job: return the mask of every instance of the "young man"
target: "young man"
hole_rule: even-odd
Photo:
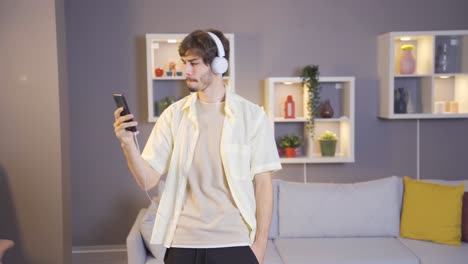
[[[141,157],[133,141],[131,132],[125,131],[126,127],[135,126],[138,122],[126,122],[134,115],[120,116],[121,108],[115,111],[115,133],[120,142],[127,160],[129,168],[141,189],[150,189],[158,184],[162,175],[167,173],[164,191],[160,201],[152,235],[151,243],[164,244],[167,248],[164,263],[188,264],[197,263],[263,263],[267,243],[273,204],[271,173],[281,168],[271,126],[262,108],[235,94],[224,86],[222,75],[226,70],[229,51],[229,42],[221,32],[216,30],[201,31],[197,30],[188,35],[179,46],[179,53],[185,66],[186,83],[191,94],[173,104],[163,112],[155,125]]]

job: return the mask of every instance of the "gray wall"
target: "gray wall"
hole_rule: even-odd
[[[69,162],[68,112],[66,84],[64,13],[63,1],[59,0],[26,1],[2,0],[0,4],[0,125],[0,237],[15,240],[16,246],[5,255],[4,263],[15,263],[54,264],[71,263],[71,237],[69,183]]]
[[[195,29],[213,27],[236,34],[236,92],[256,103],[263,104],[262,80],[267,77],[296,76],[300,68],[308,64],[319,64],[323,76],[349,75],[356,76],[356,162],[352,164],[307,164],[307,181],[350,182],[373,179],[394,175],[416,176],[416,120],[388,121],[378,119],[377,34],[391,31],[468,29],[468,2],[464,0],[420,0],[416,1],[400,0],[387,1],[363,0],[358,1],[316,0],[281,1],[277,0],[245,1],[210,0],[192,1],[97,1],[66,1],[67,41],[70,92],[71,154],[73,229],[73,245],[122,244],[138,210],[148,204],[144,193],[140,191],[127,169],[123,154],[113,134],[113,116],[114,104],[110,94],[120,92],[126,95],[130,105],[140,122],[140,144],[144,145],[153,125],[146,122],[146,99],[144,33],[190,32]],[[465,166],[468,142],[464,137],[468,130],[468,120],[421,120],[421,177],[426,178],[468,179]],[[295,181],[303,181],[303,165],[287,165],[274,177]]]

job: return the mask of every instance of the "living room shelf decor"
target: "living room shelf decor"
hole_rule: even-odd
[[[468,30],[456,30],[454,31],[427,31],[405,32],[391,32],[383,34],[378,37],[378,73],[380,84],[380,104],[379,117],[389,119],[430,119],[453,118],[468,118]],[[415,63],[415,71],[410,74],[402,73],[402,60],[409,58],[410,51]]]
[[[352,163],[355,159],[354,150],[355,116],[354,104],[355,92],[355,77],[345,76],[347,77],[319,77],[319,83],[321,90],[321,98],[329,99],[334,108],[334,115],[330,118],[315,118],[315,134],[319,135],[327,131],[331,131],[337,135],[339,139],[336,146],[336,153],[334,157],[325,157],[321,155],[320,144],[317,137],[312,138],[307,129],[307,123],[309,119],[309,111],[307,111],[307,103],[309,99],[307,87],[302,85],[302,79],[299,77],[273,77],[265,79],[264,83],[265,87],[265,110],[274,127],[275,138],[278,142],[281,137],[292,134],[300,135],[303,139],[303,144],[299,149],[300,155],[293,158],[280,157],[282,163]],[[284,118],[284,102],[289,94],[295,99],[295,118]]]
[[[146,51],[147,83],[148,117],[148,122],[156,122],[160,114],[162,109],[159,104],[162,99],[170,97],[174,97],[177,101],[190,93],[186,87],[185,80],[186,76],[183,72],[184,68],[178,52],[178,48],[182,40],[188,34],[146,34]],[[230,89],[235,90],[235,85],[234,34],[224,34],[230,43],[229,66],[227,73],[223,77],[225,83]]]

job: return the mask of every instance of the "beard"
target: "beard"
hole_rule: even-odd
[[[187,82],[187,87],[190,92],[196,92],[205,90],[212,82],[212,77],[209,71],[208,71],[200,77],[200,80],[194,79],[187,77],[186,80],[191,82]]]

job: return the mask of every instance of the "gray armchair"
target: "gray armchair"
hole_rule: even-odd
[[[164,263],[162,259],[156,259],[151,253],[146,246],[143,238],[140,231],[140,224],[144,216],[147,209],[141,209],[139,212],[137,217],[127,237],[126,243],[128,259],[128,264],[162,264]]]

